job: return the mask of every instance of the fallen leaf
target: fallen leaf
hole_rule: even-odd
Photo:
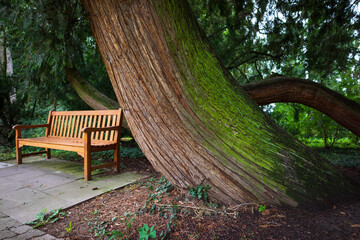
[[[360,227],[360,224],[352,224],[351,227]]]
[[[271,212],[267,209],[263,210],[261,213],[263,216],[271,214],[269,213]]]
[[[339,213],[345,215],[347,213],[343,212],[341,212]]]
[[[258,225],[263,228],[272,227],[277,227],[280,225]]]

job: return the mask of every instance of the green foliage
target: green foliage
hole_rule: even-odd
[[[36,220],[27,223],[25,224],[32,225],[33,225],[33,228],[36,228],[41,226],[47,223],[53,223],[59,219],[60,217],[64,217],[65,216],[65,212],[63,212],[61,208],[60,208],[56,210],[52,210],[49,214],[46,213],[47,209],[43,209],[41,212],[36,215]]]
[[[323,157],[329,160],[332,164],[336,166],[349,167],[353,167],[357,168],[360,167],[360,152],[359,148],[352,148],[354,149],[348,148],[343,148],[325,149],[321,148],[323,149],[316,149]]]
[[[177,213],[179,212],[178,206],[175,204],[168,206],[160,206],[156,204],[161,203],[164,196],[169,196],[174,187],[169,181],[167,181],[165,177],[161,176],[157,182],[154,178],[149,178],[148,182],[144,183],[148,188],[152,190],[156,187],[154,193],[150,193],[143,207],[139,210],[138,214],[143,214],[144,212],[148,212],[151,214],[157,214],[167,220],[166,229],[165,231],[161,231],[159,235],[159,239],[165,239],[168,233],[172,231],[172,229],[175,225],[174,221],[177,217]]]
[[[265,210],[266,209],[266,205],[259,205],[258,211],[261,212]]]
[[[272,1],[200,0],[189,0],[191,6],[198,21],[217,53],[228,68],[239,81],[246,82],[262,79],[275,71],[280,74],[301,77],[305,77],[306,72],[323,77],[337,71],[340,72],[347,68],[355,57],[358,45],[358,34],[360,26],[357,21],[360,14],[356,6],[356,1],[320,1],[310,3],[306,1]]]
[[[107,221],[98,221],[97,217],[94,218],[94,221],[90,221],[87,219],[85,219],[89,222],[87,224],[90,228],[89,232],[94,233],[95,238],[96,237],[109,239],[128,239],[132,236],[131,235],[130,229],[131,231],[133,221],[135,220],[136,214],[125,212],[123,217],[113,217],[111,220]],[[119,230],[114,230],[108,231],[107,228],[110,224],[112,224],[118,220],[125,228],[125,229],[124,233]],[[100,213],[96,210],[94,210],[92,215],[97,215]]]
[[[72,222],[69,222],[69,227],[65,228],[65,229],[68,233],[72,234],[73,231],[72,226]]]
[[[4,146],[0,146],[0,162],[3,161],[11,160],[16,158],[16,155],[15,148],[13,147],[2,145]]]
[[[206,191],[210,189],[211,187],[209,185],[203,186],[205,185],[199,185],[189,189],[189,194],[192,196],[201,200],[208,201],[208,195]]]
[[[156,230],[154,230],[154,226],[152,226],[149,230],[149,226],[146,224],[144,224],[143,227],[142,227],[138,229],[139,235],[140,235],[139,240],[148,240],[149,238],[154,239],[156,238]]]

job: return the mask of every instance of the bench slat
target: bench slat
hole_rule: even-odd
[[[50,136],[54,136],[56,134],[54,134],[56,130],[56,125],[58,116],[54,116],[53,119],[52,123],[51,124],[51,131]]]
[[[97,127],[100,127],[101,123],[101,122],[102,118],[101,120],[102,116],[100,115],[99,114],[97,121]],[[99,132],[96,132],[95,134],[95,138],[93,139],[99,139]]]
[[[83,111],[55,111],[51,114],[54,116],[69,115],[94,115],[117,115],[119,112],[119,110],[85,110]]]
[[[106,116],[103,116],[102,118],[102,122],[101,127],[105,127],[106,125]],[[100,134],[100,140],[104,140],[104,133],[103,130]]]
[[[91,127],[96,127],[96,120],[97,116],[92,116],[93,120],[92,118],[92,125],[88,125]],[[96,133],[92,132],[91,135],[91,139],[94,139],[94,134]]]
[[[111,120],[111,116],[107,116],[107,122],[106,127],[109,127],[110,125]],[[109,133],[109,131],[106,131],[105,136],[105,140],[110,140],[108,139]]]
[[[116,120],[116,115],[112,116],[112,126],[115,126]],[[111,131],[110,134],[110,141],[113,141],[114,139],[114,131]]]

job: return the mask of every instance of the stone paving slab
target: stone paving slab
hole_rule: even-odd
[[[8,163],[0,162],[0,168],[4,168],[13,166],[13,164]]]
[[[51,240],[58,239],[54,237],[39,230],[35,229],[20,222],[8,216],[7,216],[0,212],[0,240],[16,240],[37,239],[46,239]]]
[[[49,212],[54,209],[67,208],[94,197],[108,191],[122,187],[141,179],[146,176],[136,173],[106,174],[107,170],[102,170],[102,176],[94,176],[92,181],[85,182],[83,179],[83,164],[60,160],[55,158],[45,161],[43,156],[24,158],[24,164],[20,165],[14,165],[15,161],[0,162],[0,240],[7,239],[39,239],[50,240],[55,238],[38,230],[33,229],[23,223],[35,220],[35,216],[45,208]]]

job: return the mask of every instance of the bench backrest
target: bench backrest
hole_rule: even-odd
[[[49,116],[48,123],[50,124],[50,128],[45,135],[49,137],[56,137],[81,139],[84,136],[81,130],[85,127],[102,127],[119,126],[121,121],[122,110],[120,109],[118,110],[104,110],[82,111],[50,111]],[[117,131],[105,131],[100,132],[92,133],[92,139],[94,140],[112,142],[116,142],[118,135]]]

